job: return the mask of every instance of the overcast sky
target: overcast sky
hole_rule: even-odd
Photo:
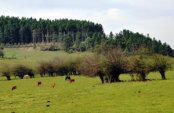
[[[52,19],[67,18],[71,19],[88,20],[92,21],[96,23],[102,23],[104,30],[107,35],[111,30],[113,33],[117,33],[124,29],[128,29],[135,32],[139,32],[145,35],[149,33],[151,37],[155,37],[157,39],[163,41],[161,42],[166,42],[171,45],[172,48],[174,48],[174,0],[0,0],[0,15],[16,16],[23,17],[21,16],[28,17],[41,18],[48,19],[46,18]]]

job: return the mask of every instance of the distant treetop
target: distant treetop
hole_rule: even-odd
[[[114,47],[120,48],[125,52],[131,54],[144,52],[149,53],[157,53],[165,55],[174,56],[174,52],[171,47],[167,44],[166,43],[162,43],[153,38],[153,39],[149,37],[149,35],[146,36],[139,33],[132,33],[134,32],[128,30],[124,30],[117,34],[113,34],[112,32],[107,36],[104,32],[103,28],[101,24],[95,23],[89,21],[83,20],[84,21],[79,20],[65,19],[54,19],[56,20],[42,19],[26,18],[24,17],[20,18],[18,17],[0,16],[0,44],[4,44],[4,47],[6,44],[11,45],[21,45],[33,43],[35,49],[37,47],[37,43],[52,43],[51,49],[45,49],[48,50],[55,50],[53,46],[58,46],[58,44],[62,43],[61,47],[55,47],[57,49],[56,50],[63,49],[67,51],[72,50],[79,51],[94,50],[98,48],[106,47],[106,45],[110,45]]]

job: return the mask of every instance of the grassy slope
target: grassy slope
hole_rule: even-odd
[[[17,64],[21,64],[26,65],[35,69],[37,66],[39,62],[46,61],[50,60],[56,57],[58,57],[62,58],[66,60],[70,58],[73,59],[75,59],[79,57],[80,56],[82,56],[90,53],[80,53],[76,54],[78,53],[69,54],[62,51],[53,52],[51,51],[46,51],[32,50],[32,48],[28,49],[26,48],[20,49],[12,48],[8,49],[9,48],[5,49],[5,59],[0,58],[0,73],[3,69],[5,65],[6,68],[7,65],[11,67]]]
[[[102,85],[98,78],[73,77],[76,79],[76,82],[72,84],[64,81],[64,77],[56,77],[52,78],[46,77],[48,78],[39,78],[24,80],[0,81],[0,86],[1,86],[0,90],[1,94],[0,99],[0,113],[9,113],[13,111],[17,113],[78,113],[117,113],[115,112],[122,113],[173,113],[174,111],[173,104],[174,106],[174,92],[173,88],[174,84],[174,80],[172,79],[167,80],[163,81],[159,80],[146,82],[126,82],[110,84],[106,84]],[[39,79],[44,83],[41,87],[37,87],[36,84]],[[17,90],[13,91],[10,90],[12,85],[17,85]],[[51,84],[54,80],[56,83],[55,89],[51,88]],[[46,107],[48,100],[52,102],[49,103],[50,107]]]
[[[1,79],[0,84],[0,113],[8,113],[12,112],[21,113],[174,113],[174,107],[173,109],[174,102],[173,97],[174,99],[174,71],[168,71],[167,76],[168,80],[162,81],[158,73],[151,73],[148,77],[153,79],[157,77],[157,80],[145,82],[123,82],[119,83],[107,84],[101,85],[99,78],[72,77],[76,79],[76,82],[72,84],[64,81],[64,77],[50,77],[30,79],[18,80],[6,81]],[[27,53],[31,55],[30,58],[27,58],[29,62],[35,63],[36,55],[40,56],[40,54],[33,51],[35,53]],[[54,57],[59,53],[51,53],[47,52],[46,58],[45,57],[45,53],[43,53],[44,57],[40,58],[47,59]],[[21,57],[22,62],[27,62],[24,57],[26,53],[20,52],[18,57]],[[123,80],[128,80],[131,78],[127,75],[122,75],[121,78]],[[40,79],[44,84],[38,88],[36,84]],[[11,85],[17,85],[17,90],[11,92]],[[16,59],[12,61],[8,60],[5,60],[5,63],[17,63]],[[51,88],[51,83],[56,81],[56,85],[55,89]],[[9,56],[15,49],[17,53],[18,52],[15,48],[14,50],[9,50]],[[4,62],[4,60],[0,60],[0,62]],[[49,103],[50,107],[46,107]],[[48,100],[52,102],[47,103]],[[64,52],[60,55],[65,54]]]

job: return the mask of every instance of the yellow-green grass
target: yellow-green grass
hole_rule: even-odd
[[[36,78],[30,79],[14,79],[8,82],[4,77],[0,77],[0,113],[9,113],[13,112],[18,113],[174,113],[174,71],[172,69],[166,73],[167,80],[161,80],[160,73],[150,73],[148,76],[149,79],[152,79],[152,81],[140,82],[129,82],[130,78],[131,79],[129,75],[121,75],[120,79],[127,82],[123,82],[108,84],[101,84],[100,79],[98,78],[91,78],[80,76],[72,76],[72,78],[75,78],[75,83],[70,84],[69,82],[65,81],[63,76],[59,77],[47,77],[41,78],[37,74]],[[28,64],[33,67],[40,61],[49,60],[57,56],[66,58],[67,57],[76,58],[72,56],[78,56],[78,54],[70,54],[63,52],[45,52],[29,50],[17,49],[5,49],[7,59],[2,59],[0,59],[0,70],[6,64],[14,65],[20,63]],[[17,85],[17,89],[13,91],[10,90],[13,85]],[[42,85],[38,88],[37,83],[38,81],[42,81]],[[56,87],[52,88],[50,84],[54,82],[56,83]],[[14,56],[18,59],[8,59],[14,57]]]
[[[167,73],[168,80],[161,81],[160,79],[151,81],[143,82],[123,82],[108,84],[101,84],[99,78],[88,78],[80,76],[72,76],[76,79],[75,83],[70,84],[69,82],[64,80],[64,77],[51,77],[28,79],[21,79],[9,81],[1,80],[0,83],[0,113],[9,113],[13,112],[18,113],[173,113],[174,111],[174,76],[172,75],[174,72],[171,71]],[[130,77],[127,75],[121,75],[121,79],[127,79]],[[153,74],[148,76],[152,78],[156,76],[160,77],[158,73]],[[17,89],[13,91],[10,90],[13,85],[17,85]],[[39,88],[37,85],[37,81],[42,81],[42,84]],[[56,87],[52,88],[50,84],[54,82],[56,83]],[[51,105],[48,108],[47,105]]]

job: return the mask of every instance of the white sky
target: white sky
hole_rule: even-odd
[[[163,42],[167,42],[173,49],[174,47],[174,33],[174,0],[0,0],[0,15],[26,17],[41,18],[48,19],[46,18],[52,19],[67,18],[71,19],[88,20],[92,21],[96,23],[102,23],[104,30],[107,35],[111,30],[113,33],[117,33],[124,29],[128,29],[135,32],[139,32],[145,35],[149,33],[151,37],[154,37],[159,40]]]

